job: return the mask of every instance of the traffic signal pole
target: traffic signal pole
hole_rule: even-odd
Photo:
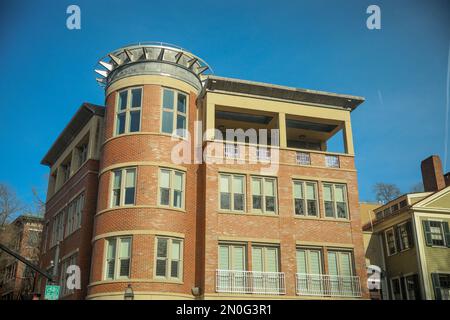
[[[8,248],[2,244],[0,244],[0,250],[2,250],[14,257],[28,266],[46,278],[50,281],[54,281],[54,276],[49,274],[47,272],[17,253]]]

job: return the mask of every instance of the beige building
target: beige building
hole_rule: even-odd
[[[422,162],[422,173],[425,192],[405,194],[381,206],[373,211],[375,216],[373,221],[367,223],[363,226],[366,252],[366,259],[372,264],[380,266],[383,272],[381,286],[383,298],[397,300],[416,300],[420,299],[433,300],[450,300],[450,234],[449,230],[450,216],[450,187],[447,174],[443,176],[441,163],[438,156],[431,156]]]

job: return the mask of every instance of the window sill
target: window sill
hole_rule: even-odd
[[[155,207],[158,209],[162,209],[174,211],[186,213],[186,209],[182,208],[178,208],[166,206],[158,205]]]
[[[246,211],[242,212],[238,211],[234,211],[218,210],[217,213],[222,214],[238,215],[247,216],[257,216],[272,217],[277,218],[280,216],[277,214],[270,214],[266,213],[250,212]]]
[[[162,283],[179,284],[181,285],[184,284],[184,281],[180,280],[169,279],[165,278],[160,278],[156,277],[152,279],[152,282]]]

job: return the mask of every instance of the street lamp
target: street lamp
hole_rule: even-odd
[[[125,289],[124,296],[124,300],[134,300],[134,294],[133,290],[131,286],[131,284],[128,284],[127,288]]]

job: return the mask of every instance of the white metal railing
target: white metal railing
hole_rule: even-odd
[[[310,153],[302,152],[296,152],[296,160],[297,164],[304,165],[311,165]]]
[[[325,155],[325,166],[327,167],[334,168],[338,168],[340,167],[339,158],[338,156],[332,155]]]
[[[240,150],[238,145],[234,144],[230,144],[226,143],[225,145],[224,143],[224,157],[229,158],[239,158],[240,154]]]
[[[285,294],[285,276],[283,272],[268,272],[246,271],[224,270],[216,270],[216,292],[247,294],[261,294],[280,295]]]
[[[343,297],[361,297],[361,285],[359,276],[340,276],[332,275],[312,274],[296,273],[296,291],[297,295],[318,296]]]
[[[257,151],[257,159],[263,161],[269,161],[271,157],[270,149],[264,148],[259,148],[255,151]]]

